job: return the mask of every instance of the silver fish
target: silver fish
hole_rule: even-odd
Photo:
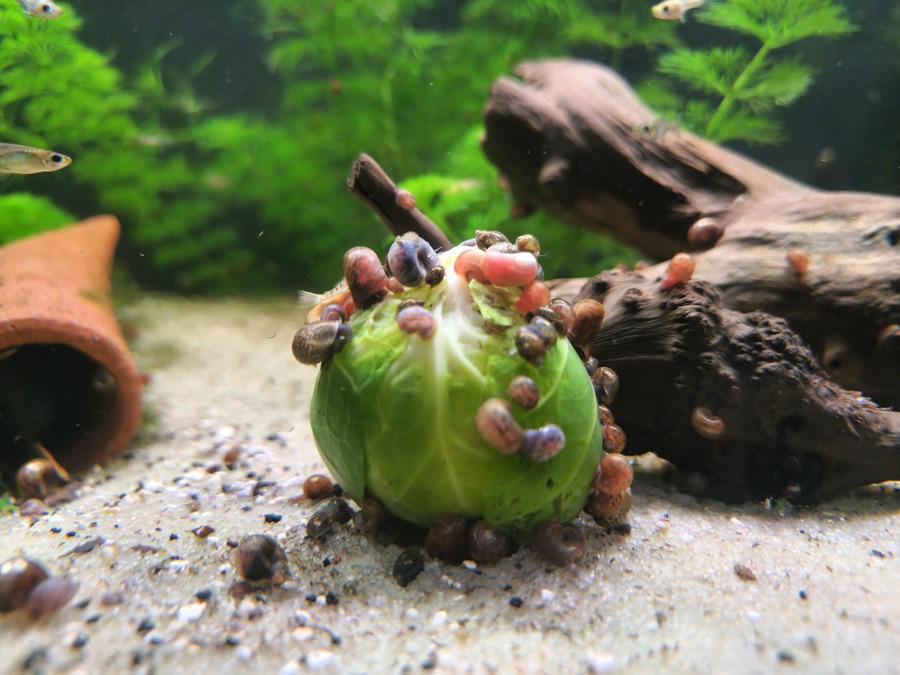
[[[49,0],[18,0],[24,11],[31,16],[46,18],[50,19],[55,18],[61,15],[62,9],[57,5]]]
[[[0,173],[11,174],[29,174],[56,171],[69,165],[73,161],[70,157],[54,151],[16,144],[0,143]]]

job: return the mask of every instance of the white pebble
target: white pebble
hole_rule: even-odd
[[[304,626],[300,626],[290,633],[290,637],[295,641],[299,643],[305,642],[314,637],[314,629]]]
[[[295,659],[285,664],[280,670],[278,675],[298,675],[301,671],[299,663]]]
[[[693,542],[695,538],[693,535],[687,534],[683,534],[679,539],[680,542],[684,544],[689,544]]]
[[[548,589],[541,589],[541,599],[543,603],[548,603],[554,599],[556,594],[552,591]]]
[[[414,607],[409,607],[404,613],[404,617],[408,620],[414,621],[420,619],[420,614],[418,610]]]
[[[477,569],[477,563],[473,560],[465,560],[461,563],[466,569],[473,570]]]
[[[582,656],[581,661],[585,665],[587,672],[593,675],[602,675],[611,672],[616,666],[616,659],[612,654],[604,653],[599,654],[589,653]]]
[[[754,622],[758,622],[762,619],[762,615],[759,613],[754,611],[748,610],[747,615],[750,620]]]
[[[195,622],[200,618],[206,608],[206,604],[198,602],[182,606],[178,610],[178,619],[183,622]]]
[[[316,669],[324,667],[330,664],[334,661],[335,657],[334,653],[328,650],[320,649],[310,651],[305,657],[306,665],[311,669]]]
[[[448,613],[444,610],[440,610],[433,615],[431,619],[431,625],[438,627],[443,626],[447,621]]]
[[[245,645],[240,645],[235,649],[235,653],[238,658],[243,661],[248,661],[252,658],[253,654],[252,649]]]

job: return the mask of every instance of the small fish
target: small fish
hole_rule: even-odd
[[[645,140],[661,141],[668,132],[678,132],[680,125],[679,120],[670,120],[663,118],[657,118],[650,121],[636,125],[632,130],[633,135],[638,139]]]
[[[48,0],[18,0],[24,11],[31,16],[46,18],[51,19],[56,18],[61,15],[62,9],[54,3]]]
[[[23,145],[4,143],[0,143],[0,173],[11,174],[29,174],[56,171],[65,167],[72,163],[71,158],[61,153]]]
[[[669,20],[677,20],[684,23],[687,11],[701,7],[706,0],[665,0],[652,7],[651,12],[654,17],[658,19]]]

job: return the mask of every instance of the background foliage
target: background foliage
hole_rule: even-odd
[[[652,19],[644,0],[322,0],[235,0],[231,3],[197,0],[188,8],[174,0],[118,6],[115,13],[86,0],[68,0],[62,18],[45,22],[25,17],[15,2],[0,5],[0,140],[50,147],[75,157],[74,165],[58,173],[13,178],[0,186],[0,193],[29,191],[35,196],[7,194],[0,199],[0,225],[9,235],[47,226],[107,210],[123,220],[122,255],[130,272],[146,287],[193,292],[245,292],[329,288],[340,275],[340,252],[354,244],[383,247],[388,237],[374,216],[346,192],[345,178],[356,154],[365,150],[416,195],[421,207],[458,240],[483,227],[538,234],[548,254],[542,262],[549,276],[586,275],[635,256],[616,244],[552,222],[539,214],[524,220],[508,221],[509,201],[479,149],[480,115],[491,82],[525,59],[569,55],[610,63],[636,82],[650,103],[717,139],[779,140],[781,109],[809,89],[816,74],[792,44],[812,35],[838,36],[851,28],[833,0],[729,0],[692,13],[686,25]]]

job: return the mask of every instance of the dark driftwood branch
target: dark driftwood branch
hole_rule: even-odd
[[[800,503],[814,503],[856,486],[900,478],[900,413],[880,408],[855,392],[843,390],[828,379],[804,343],[782,320],[761,312],[743,313],[723,308],[717,291],[708,283],[691,281],[663,291],[657,279],[647,279],[637,274],[608,272],[591,279],[578,296],[598,299],[606,306],[606,318],[591,347],[591,355],[617,372],[620,380],[618,395],[611,405],[617,423],[627,431],[629,453],[654,451],[679,467],[685,490],[733,502],[778,496]]]
[[[349,190],[374,210],[392,233],[398,236],[410,231],[414,232],[427,241],[437,250],[449,250],[453,245],[440,228],[416,208],[409,210],[403,208],[396,203],[397,186],[372,157],[362,153],[354,163],[348,181]]]
[[[786,319],[804,338],[832,377],[847,388],[859,389],[884,405],[900,406],[900,198],[848,192],[821,192],[798,184],[739,155],[684,131],[635,132],[635,128],[653,121],[654,115],[618,75],[599,65],[564,59],[525,64],[516,71],[525,83],[503,77],[494,84],[485,114],[486,136],[482,149],[506,177],[521,214],[539,208],[570,224],[615,236],[660,260],[690,250],[698,262],[695,277],[713,283],[727,307],[747,312],[760,309]],[[720,238],[704,243],[698,235],[700,222]],[[659,268],[647,271],[648,278],[659,274]],[[580,282],[567,286],[572,295]]]

